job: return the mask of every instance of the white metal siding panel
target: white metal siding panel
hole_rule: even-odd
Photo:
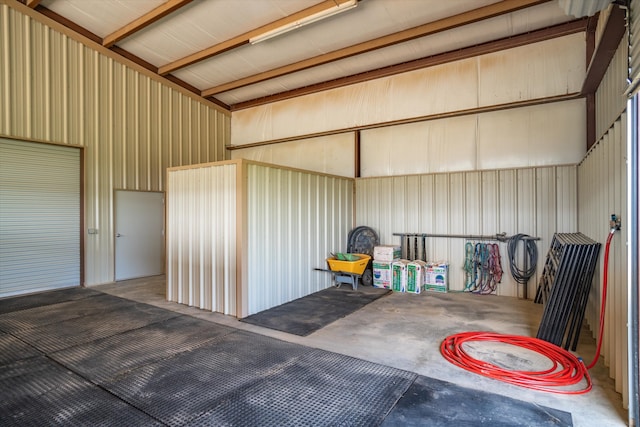
[[[480,106],[497,105],[521,100],[541,98],[560,94],[575,93],[580,91],[586,70],[585,58],[586,54],[586,45],[584,41],[584,33],[578,33],[567,36],[516,48],[509,49],[478,57],[478,90],[478,101]]]
[[[247,235],[248,247],[246,289],[248,300],[248,314],[256,313],[323,289],[331,285],[331,276],[326,273],[314,271],[314,267],[326,268],[326,259],[329,252],[346,251],[348,231],[352,228],[353,200],[353,180],[295,170],[291,170],[255,164],[247,164],[248,173],[247,192]]]
[[[236,202],[237,188],[235,163],[199,168],[172,170],[168,173],[167,212],[167,299],[199,308],[231,315],[236,315],[236,246],[237,242],[236,229]]]
[[[584,99],[576,100],[435,120],[391,126],[361,131],[361,176],[363,177],[496,169],[564,164],[574,164],[580,161],[585,154],[586,122],[586,108]]]
[[[628,62],[628,56],[629,50],[627,42],[627,37],[623,37],[596,92],[596,140],[600,139],[620,116],[626,107],[626,98],[623,94],[627,88]]]
[[[478,199],[480,197],[482,218],[480,218],[480,224],[476,234],[480,234],[488,230],[496,230],[496,232],[501,232],[499,211],[497,208],[499,204],[500,189],[499,184],[499,171],[483,171],[481,175],[481,188],[478,189]]]
[[[512,233],[522,233],[537,237],[536,222],[536,186],[535,175],[536,171],[533,169],[522,169],[517,171],[517,195],[516,230]],[[527,296],[530,300],[534,297],[538,277],[536,273],[529,281],[527,288]],[[524,297],[524,290],[518,290],[518,296]],[[516,260],[521,260],[520,250],[517,253]],[[542,249],[539,243],[537,248]]]
[[[539,259],[538,264],[540,273],[554,228],[562,221],[567,232],[575,232],[576,228],[568,229],[571,225],[577,224],[576,214],[577,196],[575,184],[577,170],[575,166],[560,166],[492,171],[470,172],[382,178],[362,178],[356,180],[356,220],[358,224],[371,226],[378,231],[382,243],[400,243],[399,238],[392,233],[415,233],[493,235],[500,232],[509,234],[524,233],[543,238],[538,243]],[[464,239],[428,238],[427,243],[427,258],[432,261],[444,260],[450,263],[450,289],[461,291],[464,287]],[[507,245],[499,243],[504,273],[502,282],[498,287],[498,295],[515,296],[522,295],[508,270]],[[529,281],[528,298],[533,299],[539,277],[539,273]],[[564,199],[562,203],[570,208],[566,212],[558,209],[559,205],[557,201],[561,194]],[[388,221],[388,217],[402,220]]]
[[[340,176],[355,177],[355,136],[353,131],[333,135],[303,139],[289,142],[232,150],[231,159],[245,159],[312,171]]]
[[[499,219],[499,231],[511,234],[518,231],[518,191],[517,182],[518,170],[499,170],[499,182],[500,190],[497,207]],[[498,288],[499,294],[514,297],[519,296],[519,291],[518,286],[512,278],[509,272],[507,245],[501,243],[499,246],[502,257],[502,264],[504,272],[503,276],[502,283]]]
[[[556,167],[556,192],[557,200],[556,202],[557,210],[560,214],[556,217],[557,232],[569,233],[574,232],[578,229],[578,219],[577,208],[578,198],[577,194],[578,190],[577,179],[577,166],[572,165],[560,166]]]
[[[0,4],[0,136],[33,139],[85,147],[85,225],[98,229],[98,234],[87,235],[85,239],[85,283],[89,285],[114,281],[113,203],[114,189],[154,191],[164,191],[165,171],[167,167],[223,160],[230,135],[230,114],[222,112],[213,105],[200,101],[168,82],[160,82],[136,65],[117,62],[108,50],[90,41],[79,42],[71,32],[23,6]]]
[[[80,285],[80,150],[68,147],[8,140],[0,137],[0,297]]]
[[[477,168],[481,170],[555,165],[560,164],[574,164],[580,161],[585,153],[586,127],[586,105],[584,99],[567,101],[491,112],[478,115],[477,158]]]
[[[449,226],[448,233],[455,234],[463,234],[465,229],[465,223],[470,220],[468,212],[465,209],[465,201],[466,185],[464,173],[453,173],[449,175],[449,202],[447,215],[449,216]],[[457,285],[451,288],[460,291],[462,288],[459,284],[465,282],[460,268],[463,264],[462,254],[464,254],[464,241],[457,239],[443,239],[443,245],[446,245],[446,254],[433,261],[447,260],[451,265],[449,273],[449,278],[450,284]]]
[[[613,236],[609,262],[608,291],[605,318],[605,324],[602,354],[611,376],[615,381],[615,389],[622,394],[624,407],[628,405],[628,401],[627,318],[628,281],[627,276],[627,249],[624,231],[624,215],[627,211],[626,188],[626,143],[626,114],[623,114],[593,148],[578,168],[579,208],[579,227],[581,232],[595,240],[603,243],[602,253],[609,228],[610,214],[622,215],[623,232]],[[586,317],[595,337],[598,333],[602,287],[603,255],[600,256],[600,263],[589,300]]]

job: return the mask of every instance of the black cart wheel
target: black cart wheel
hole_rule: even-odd
[[[361,277],[361,283],[366,286],[372,286],[373,282],[373,274],[371,268],[366,268],[368,269],[365,269]]]
[[[359,226],[349,232],[347,246],[347,253],[359,253],[373,256],[374,249],[379,243],[379,239],[377,233],[372,228],[365,226]]]

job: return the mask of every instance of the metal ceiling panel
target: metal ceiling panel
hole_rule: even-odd
[[[119,46],[150,63],[160,66],[227,40],[316,4],[317,0],[298,0],[294,2],[286,0],[244,0],[240,3],[236,1],[204,1],[200,0],[191,3],[181,9],[179,13],[171,15],[122,41]],[[243,8],[238,8],[239,3]]]
[[[138,0],[134,1],[120,0],[102,0],[98,1],[76,0],[43,0],[40,4],[50,10],[66,18],[84,28],[101,37],[108,35],[132,21],[159,6],[163,4],[166,0]]]
[[[573,16],[566,14],[558,0],[460,0],[445,2],[437,0],[359,0],[356,7],[327,19],[320,20],[257,44],[250,44],[248,39],[258,33],[262,27],[274,30],[276,21],[293,20],[317,10],[334,6],[330,0],[198,0],[187,3],[147,25],[140,18],[166,4],[168,0],[104,0],[98,1],[76,0],[42,0],[36,9],[44,13],[45,8],[103,38],[131,24],[132,32],[114,42],[117,48],[157,68],[161,74],[168,73],[206,96],[212,95],[219,101],[231,105],[280,94],[284,92],[447,52],[452,52],[479,44],[526,33],[573,20]],[[244,87],[232,88],[217,94],[210,89],[253,77]],[[417,28],[434,30],[430,35],[419,37],[419,33],[411,33],[412,40],[402,42],[408,31]],[[179,61],[207,50],[210,53],[193,60]],[[321,56],[337,52],[332,63]],[[379,40],[383,36],[386,43],[397,43],[380,48]],[[215,53],[215,47],[228,42],[225,49]],[[302,71],[295,63],[310,61]],[[266,81],[260,81],[263,73],[271,73]],[[288,74],[282,75],[282,67]]]
[[[441,4],[433,8],[419,7],[419,3],[424,5],[424,1],[411,0],[396,2],[367,0],[362,2],[356,9],[322,22],[322,25],[309,25],[296,30],[286,37],[279,37],[254,45],[246,45],[173,73],[179,78],[198,88],[203,89],[303,60],[417,26],[474,8],[494,3],[496,1],[463,1],[455,2],[455,7],[446,8]],[[402,54],[399,58],[390,60],[401,62],[407,60]],[[385,66],[395,62],[387,60],[379,66]],[[384,59],[387,54],[377,55]],[[368,22],[376,25],[361,25]],[[419,58],[421,53],[418,49],[417,53]],[[407,49],[413,50],[414,46]]]

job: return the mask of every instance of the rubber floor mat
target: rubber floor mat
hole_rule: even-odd
[[[76,287],[66,289],[50,291],[21,296],[5,298],[0,299],[0,314],[37,307],[73,300],[82,299],[98,295],[102,295],[102,293],[95,290],[85,288]]]
[[[60,322],[90,315],[100,314],[119,309],[130,307],[134,302],[106,294],[97,294],[90,297],[80,299],[48,304],[40,306],[26,308],[18,311],[0,314],[0,329],[6,332],[10,332],[50,325]]]
[[[128,402],[170,425],[181,425],[217,406],[236,390],[249,384],[262,381],[266,378],[279,374],[299,357],[314,350],[306,347],[242,331],[238,331],[202,346],[192,351],[180,353],[171,358],[147,365],[132,371],[110,383],[106,383],[104,387]]]
[[[149,325],[143,328],[132,330],[53,353],[49,357],[98,384],[104,383],[137,368],[172,357],[181,352],[193,350],[220,337],[237,330],[232,328],[207,322],[188,316],[180,316]]]
[[[46,353],[54,352],[77,345],[81,345],[99,339],[115,335],[178,316],[180,314],[152,306],[114,297],[116,301],[112,302],[105,310],[97,313],[42,326],[11,331],[12,335],[17,337]],[[48,307],[55,312],[55,305]]]
[[[355,290],[346,287],[332,287],[290,302],[252,315],[240,320],[244,322],[300,336],[306,336],[324,327],[329,324],[354,312],[390,292],[386,289],[367,287],[360,287]]]
[[[317,350],[299,357],[276,375],[271,375],[260,381],[252,382],[236,389],[230,394],[219,400],[218,405],[188,424],[190,426],[379,426],[389,410],[416,378],[416,374],[334,353]]]
[[[220,426],[311,426],[442,425],[518,425],[515,418],[525,420],[527,425],[571,426],[571,414],[487,393],[473,391],[451,384],[418,376],[413,373],[220,325],[160,308],[119,298],[94,296],[77,300],[60,301],[18,311],[25,317],[0,315],[12,333],[0,333],[0,426],[27,425]],[[343,294],[313,296],[328,306],[349,305],[343,300],[358,297],[350,290]],[[57,322],[46,325],[47,313]],[[447,414],[457,414],[453,423]]]
[[[492,393],[467,388],[436,379],[420,376],[407,391],[384,421],[383,426],[388,427],[402,426],[407,427],[421,427],[427,425],[431,427],[448,427],[453,425],[462,427],[489,426],[494,427],[573,426],[571,413]]]
[[[32,346],[11,335],[0,332],[0,365],[5,365],[20,360],[42,355],[42,353]]]
[[[3,427],[14,426],[35,426],[50,425],[69,426],[75,425],[98,426],[161,426],[162,424],[135,408],[46,358],[36,357],[0,367],[0,389],[3,395],[0,401],[0,423]]]

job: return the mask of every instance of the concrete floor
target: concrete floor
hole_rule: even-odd
[[[164,308],[199,318],[291,342],[363,359],[450,382],[473,389],[484,390],[566,411],[572,414],[574,426],[627,426],[627,413],[622,407],[621,395],[615,391],[614,385],[601,361],[590,371],[594,385],[590,393],[579,395],[566,395],[533,391],[470,373],[449,363],[440,355],[439,346],[443,338],[455,333],[469,331],[490,331],[507,334],[535,336],[542,314],[542,305],[509,297],[485,296],[461,293],[390,294],[306,337],[297,336],[240,322],[233,317],[209,312],[167,301],[165,297],[165,276],[158,276],[93,287],[99,291]],[[585,328],[576,353],[589,363],[595,352],[595,342]],[[524,360],[536,356],[522,354]]]

